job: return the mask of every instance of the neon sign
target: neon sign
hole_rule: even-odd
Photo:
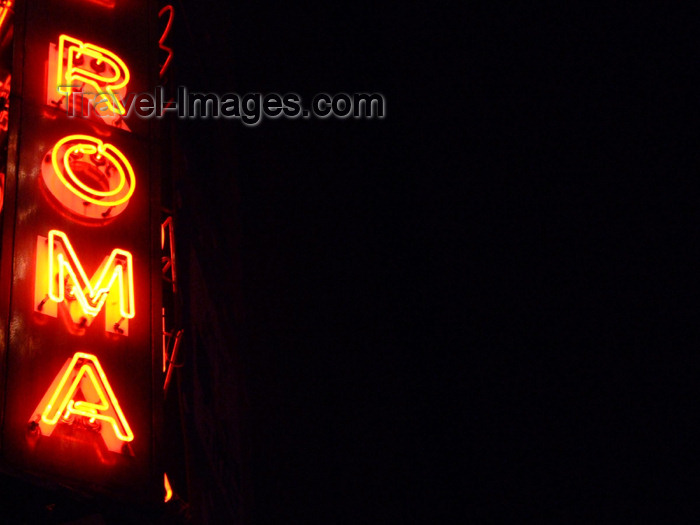
[[[134,435],[124,415],[117,399],[104,371],[95,355],[77,351],[70,360],[68,359],[41,401],[30,421],[38,423],[42,435],[50,436],[58,424],[73,424],[76,417],[85,426],[101,433],[108,449],[114,452],[121,452],[123,443],[133,441]]]
[[[47,188],[58,201],[75,214],[91,219],[107,219],[119,215],[126,207],[135,189],[136,179],[131,165],[124,154],[114,146],[94,137],[87,135],[76,134],[64,137],[57,142],[42,163],[42,176]]]
[[[127,90],[142,92],[154,88],[165,60],[172,66],[167,50],[171,22],[168,8],[156,19],[160,7],[151,0],[137,2],[113,0],[66,0],[54,2],[21,2],[20,17],[14,11],[18,1],[0,0],[0,30],[3,49],[0,77],[0,138],[8,142],[7,169],[0,168],[0,202],[3,245],[0,251],[0,331],[7,335],[0,339],[0,469],[33,475],[50,485],[60,482],[80,492],[96,492],[125,501],[163,502],[166,465],[160,462],[162,424],[165,419],[163,384],[168,371],[161,371],[161,315],[164,297],[174,303],[169,282],[163,285],[162,273],[175,282],[176,275],[174,254],[163,264],[159,243],[161,210],[160,141],[155,124],[130,118],[130,107],[141,117],[142,100]],[[173,381],[181,362],[182,334],[176,330],[180,311],[166,313],[170,336],[166,364],[171,364]],[[12,82],[12,113],[7,120],[7,103]],[[173,245],[173,234],[165,229],[165,246]],[[5,173],[8,198],[2,202]],[[124,41],[125,30],[135,36]],[[21,60],[11,59],[21,50]]]

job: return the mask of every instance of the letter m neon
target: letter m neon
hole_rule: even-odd
[[[47,237],[39,236],[37,242],[37,258],[35,288],[35,310],[48,315],[57,317],[57,305],[62,304],[66,306],[72,321],[82,327],[89,326],[104,307],[105,313],[105,329],[110,332],[128,335],[128,320],[135,316],[134,301],[133,265],[131,252],[116,247],[109,255],[105,257],[93,276],[89,279],[67,235],[59,230],[51,230]]]

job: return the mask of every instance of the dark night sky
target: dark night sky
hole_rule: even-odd
[[[648,171],[661,169],[643,132],[651,126],[637,109],[645,79],[655,71],[660,57],[640,58],[638,51],[659,22],[639,12],[633,23],[620,13],[521,9],[387,6],[359,2],[309,7],[255,3],[221,6],[208,0],[188,7],[191,35],[199,43],[178,52],[178,70],[194,90],[299,92],[307,99],[316,92],[379,91],[387,97],[388,117],[383,121],[274,121],[249,129],[236,122],[188,122],[188,158],[206,178],[205,199],[222,205],[224,195],[237,194],[237,209],[214,206],[206,212],[224,218],[219,235],[223,240],[227,224],[240,224],[244,322],[248,339],[242,350],[254,423],[253,481],[258,523],[444,523],[454,511],[477,520],[495,511],[518,517],[562,516],[580,507],[583,516],[600,517],[608,493],[623,503],[644,492],[632,473],[654,446],[654,434],[643,422],[664,410],[650,401],[673,376],[660,353],[664,332],[646,319],[659,316],[664,301],[674,302],[669,312],[684,312],[691,299],[665,271],[650,280],[647,267],[670,264],[684,233],[676,225],[690,208],[689,187],[668,190],[634,168],[640,160]],[[642,355],[634,351],[644,344],[655,349]],[[673,215],[660,211],[671,204]]]
[[[177,50],[177,70],[192,91],[300,93],[307,101],[317,92],[382,92],[387,99],[388,117],[382,121],[267,121],[252,129],[234,121],[187,122],[180,127],[188,142],[187,157],[204,184],[202,200],[212,206],[203,212],[219,220],[217,254],[229,252],[242,261],[242,326],[246,336],[240,351],[250,404],[253,456],[251,465],[256,523],[326,523],[391,522],[408,519],[419,505],[411,499],[417,481],[429,467],[423,455],[417,456],[413,448],[425,433],[426,422],[415,410],[426,408],[426,379],[408,374],[420,367],[417,352],[434,352],[431,330],[436,314],[427,303],[438,254],[426,209],[434,195],[428,190],[437,163],[420,153],[429,130],[416,123],[430,112],[418,95],[433,74],[431,70],[415,70],[415,53],[424,53],[417,16],[370,4],[312,7],[279,4],[198,2],[187,7],[194,46]],[[230,230],[239,227],[242,247],[236,254]],[[215,261],[203,261],[213,275],[224,271]],[[231,195],[239,199],[237,208],[225,203]]]

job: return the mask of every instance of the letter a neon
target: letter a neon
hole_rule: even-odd
[[[76,417],[82,417],[99,430],[109,450],[119,452],[123,443],[133,441],[134,436],[108,380],[96,356],[78,351],[71,359],[67,360],[36,409],[31,421],[38,422],[42,435],[50,436],[58,424],[73,424]]]

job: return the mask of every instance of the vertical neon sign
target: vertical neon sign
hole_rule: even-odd
[[[93,277],[89,279],[68,237],[63,231],[51,229],[46,237],[39,235],[37,240],[34,302],[36,312],[57,317],[57,305],[65,304],[69,316],[78,329],[87,328],[101,311],[105,309],[105,330],[128,337],[128,323],[135,318],[133,271],[133,258],[129,251],[115,248],[103,259]],[[42,167],[43,182],[62,207],[76,215],[99,221],[117,216],[125,209],[136,188],[136,177],[128,158],[116,147],[93,136],[73,133],[56,142]],[[120,57],[103,47],[63,34],[59,38],[57,50],[52,46],[49,55],[49,83],[46,93],[58,92],[67,101],[75,88],[82,92],[86,86],[95,89],[90,93],[96,100],[101,93],[107,107],[100,110],[100,116],[112,126],[126,112],[118,97],[123,97],[130,78],[129,68]],[[90,406],[95,418],[103,418],[96,407],[115,406],[123,428],[129,431],[127,435],[115,430],[118,439],[131,442],[134,438],[97,358],[78,351],[57,388],[51,387],[44,396],[45,405],[36,410],[43,413],[40,420],[35,413],[29,423],[38,423],[42,433],[50,436],[56,423],[73,424],[72,414],[87,415],[77,407]],[[82,401],[68,403],[68,398],[78,390],[85,394],[81,379],[86,373],[92,377],[92,392],[102,392],[95,384],[94,374],[87,365],[83,365],[58,411],[54,407],[55,399],[79,356],[83,359],[90,359],[109,393],[109,403],[102,394],[99,405]],[[51,420],[45,418],[48,412],[54,413]],[[102,427],[96,425],[95,430],[101,433]]]
[[[145,91],[157,83],[157,10],[154,2],[24,0],[10,20],[31,21],[15,32],[17,48],[23,51],[12,72],[13,104],[8,125],[9,148],[6,195],[0,255],[0,369],[3,412],[0,441],[2,462],[62,484],[139,499],[163,500],[163,472],[156,467],[158,413],[164,375],[161,370],[160,223],[157,140],[149,123],[129,120],[124,104],[128,90]],[[69,111],[75,103],[91,109],[77,116]],[[129,38],[118,37],[129,27]],[[106,29],[96,34],[94,26]]]

